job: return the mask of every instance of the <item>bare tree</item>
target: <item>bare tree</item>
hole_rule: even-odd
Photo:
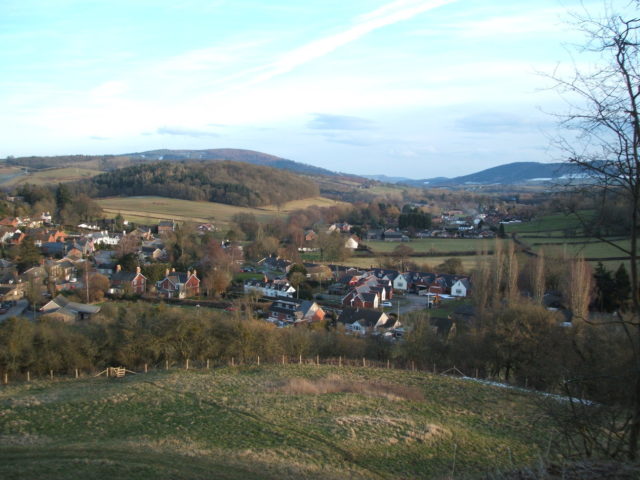
[[[577,28],[586,35],[585,53],[598,60],[598,66],[589,70],[577,69],[571,78],[552,77],[557,81],[557,87],[569,104],[569,112],[559,117],[570,133],[558,142],[566,154],[567,160],[580,174],[587,174],[592,182],[589,188],[596,191],[602,206],[622,203],[628,210],[630,244],[615,243],[605,238],[601,239],[622,252],[628,258],[631,274],[631,306],[628,312],[620,315],[619,322],[627,333],[628,345],[633,355],[632,382],[626,402],[629,408],[630,431],[628,436],[627,453],[630,459],[636,459],[640,434],[640,305],[638,267],[638,236],[640,232],[640,113],[638,103],[640,99],[640,18],[638,14],[638,1],[617,4],[618,11],[614,11],[612,2],[606,2],[604,15],[596,17],[588,13],[575,17]],[[586,312],[582,299],[576,298],[575,310],[582,317]],[[579,276],[580,262],[573,265],[573,277]],[[582,218],[584,226],[589,224],[586,218]]]
[[[544,252],[541,248],[537,256],[534,261],[534,266],[532,270],[532,286],[534,303],[541,304],[543,303],[545,289],[545,267]]]

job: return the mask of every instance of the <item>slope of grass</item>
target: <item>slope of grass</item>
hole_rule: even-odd
[[[92,378],[5,386],[0,392],[0,478],[112,479],[116,476],[129,479],[164,478],[188,479],[197,478],[325,478],[446,478],[452,470],[455,455],[456,478],[533,462],[549,438],[545,419],[538,417],[534,398],[526,394],[418,372],[297,365],[223,368],[212,371],[161,371],[118,379]]]
[[[285,215],[294,210],[314,205],[323,206],[333,205],[337,202],[321,197],[316,197],[289,202],[279,206],[268,206],[260,208],[254,208],[242,207],[210,202],[193,201],[154,196],[142,196],[138,197],[114,197],[95,200],[108,215],[114,216],[120,213],[128,220],[145,222],[172,219],[178,221],[229,223],[234,215],[241,213],[251,213],[260,221],[265,222],[272,218]]]
[[[59,168],[35,171],[26,175],[15,177],[5,183],[5,185],[14,186],[19,184],[28,183],[36,185],[46,185],[69,182],[90,178],[103,173],[102,171],[93,169],[70,167]]]

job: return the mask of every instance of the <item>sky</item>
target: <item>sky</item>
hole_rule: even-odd
[[[574,47],[584,40],[568,23],[570,12],[601,11],[603,0],[533,0],[510,2],[503,0],[87,0],[1,0],[0,5],[0,158],[11,156],[81,154],[119,154],[164,148],[177,149],[233,148],[251,149],[340,172],[413,178],[452,177],[515,161],[561,161],[550,145],[558,130],[552,113],[562,112],[566,106],[551,85],[548,74],[568,74],[584,61]]]

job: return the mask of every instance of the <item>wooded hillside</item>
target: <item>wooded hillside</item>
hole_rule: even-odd
[[[319,188],[313,181],[288,172],[272,168],[237,162],[177,163],[161,162],[134,166],[102,174],[91,180],[92,194],[99,197],[112,196],[157,195],[188,200],[209,201],[241,206],[260,206],[281,203],[319,195]]]

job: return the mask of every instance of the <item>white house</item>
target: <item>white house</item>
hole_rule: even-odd
[[[244,285],[244,294],[254,291],[258,291],[261,295],[271,297],[293,297],[296,291],[296,289],[287,282],[285,281],[264,282],[255,280],[247,280]]]
[[[470,289],[470,285],[468,279],[460,279],[453,284],[451,288],[451,295],[457,297],[466,297]]]
[[[398,274],[393,280],[393,289],[395,290],[406,291],[408,288],[408,283],[406,277],[402,274]]]
[[[357,249],[359,244],[358,245],[357,239],[356,241],[354,237],[349,237],[346,241],[344,247],[345,245],[345,248],[353,250]]]

